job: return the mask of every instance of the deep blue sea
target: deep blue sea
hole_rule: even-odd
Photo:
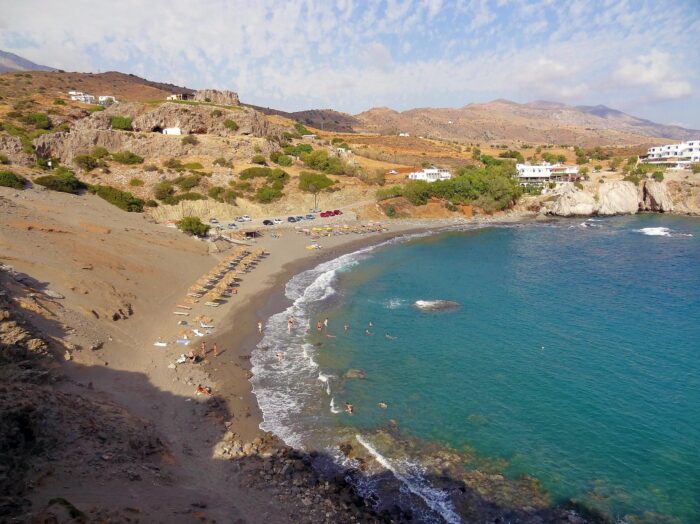
[[[646,214],[642,216],[569,220],[448,232],[392,243],[336,259],[295,277],[286,287],[293,306],[268,320],[263,341],[254,356],[254,387],[264,415],[264,426],[291,444],[334,452],[340,439],[357,438],[408,482],[420,472],[421,450],[436,445],[462,454],[464,471],[481,468],[516,480],[521,474],[536,478],[555,504],[573,500],[617,518],[645,515],[646,521],[700,522],[700,219]],[[400,451],[380,431],[390,425],[417,444]],[[418,309],[416,301],[447,300],[460,304],[457,309],[435,312]],[[435,510],[447,520],[459,520],[448,503],[425,487]],[[366,379],[344,379],[347,369],[364,370]],[[318,334],[315,322],[328,316],[329,328]],[[352,417],[341,410],[345,401],[354,404]],[[296,328],[288,334],[286,320],[293,315]]]

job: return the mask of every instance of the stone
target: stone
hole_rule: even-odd
[[[194,101],[213,103],[213,104],[233,106],[238,106],[240,103],[238,94],[232,91],[226,90],[218,91],[220,90],[207,89],[197,90],[194,97]]]
[[[631,182],[625,181],[614,181],[601,184],[598,190],[598,200],[597,215],[636,214],[639,209],[639,200],[637,186]]]
[[[58,299],[64,299],[65,297],[61,294],[55,291],[48,289],[44,291],[45,295],[51,298]]]
[[[640,206],[643,210],[657,212],[670,212],[674,210],[674,205],[668,189],[665,183],[654,180],[645,180],[642,190],[642,197]]]
[[[594,214],[596,206],[593,196],[586,192],[578,189],[571,185],[567,185],[562,191],[557,199],[545,206],[545,213],[553,215],[566,217],[573,216],[588,216]]]
[[[360,369],[349,369],[344,375],[345,378],[350,379],[366,379],[367,375],[366,372]]]

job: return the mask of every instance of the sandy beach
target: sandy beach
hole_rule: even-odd
[[[396,236],[455,225],[455,221],[429,220],[384,221],[386,232],[322,237],[316,242],[321,248],[309,250],[310,238],[286,226],[251,242],[244,249],[267,253],[249,273],[244,273],[235,293],[217,308],[206,307],[204,298],[181,310],[191,286],[238,247],[212,254],[210,245],[134,214],[123,213],[94,197],[81,197],[30,190],[11,200],[3,187],[2,262],[33,279],[34,288],[50,288],[64,298],[47,303],[53,320],[35,314],[33,320],[52,343],[64,379],[59,387],[64,392],[112,403],[143,422],[143,432],[158,440],[160,451],[150,466],[130,464],[111,454],[99,454],[97,469],[78,460],[53,465],[51,473],[34,479],[29,498],[37,509],[59,494],[84,511],[93,506],[119,512],[131,507],[149,521],[190,522],[194,511],[216,521],[299,521],[301,514],[313,520],[313,511],[299,509],[298,498],[307,494],[277,488],[274,481],[257,484],[266,458],[289,453],[278,440],[258,429],[262,418],[250,386],[250,355],[259,340],[258,324],[288,305],[283,286],[293,275],[322,262]],[[214,327],[206,337],[193,337],[188,347],[175,343],[184,330],[196,328],[200,314]],[[342,522],[359,509],[330,502],[316,518]],[[198,353],[202,340],[209,351],[202,363],[175,364],[180,355],[191,349]],[[98,438],[109,443],[109,428],[96,429]],[[194,393],[199,384],[211,390],[211,396]],[[483,218],[484,223],[521,217]],[[211,352],[214,342],[219,346],[218,357]],[[75,451],[79,454],[84,445],[78,440]],[[168,345],[155,346],[157,340]]]

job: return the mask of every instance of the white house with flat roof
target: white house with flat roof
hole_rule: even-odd
[[[95,97],[86,93],[79,91],[68,91],[71,100],[91,104],[95,104]]]
[[[520,185],[543,184],[553,181],[557,182],[574,181],[579,179],[578,166],[571,166],[560,164],[552,164],[544,162],[540,164],[516,164],[517,176]]]
[[[648,149],[647,155],[640,155],[639,160],[644,163],[655,164],[674,164],[679,167],[683,167],[695,163],[700,163],[700,140],[693,140],[691,141],[652,147]]]
[[[181,128],[177,127],[172,127],[170,128],[165,128],[162,130],[162,134],[167,135],[182,135]]]
[[[448,180],[452,178],[451,173],[446,169],[442,169],[434,167],[426,168],[420,171],[413,172],[409,173],[408,178],[410,180],[422,180],[431,183],[440,180]]]

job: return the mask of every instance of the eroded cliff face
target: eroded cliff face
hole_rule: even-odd
[[[629,181],[613,181],[578,189],[571,185],[566,185],[552,198],[543,205],[541,211],[545,214],[568,217],[575,216],[634,214],[641,211],[660,212],[670,212],[682,214],[700,215],[700,192],[694,183],[670,182],[651,180],[644,180],[639,187]]]

